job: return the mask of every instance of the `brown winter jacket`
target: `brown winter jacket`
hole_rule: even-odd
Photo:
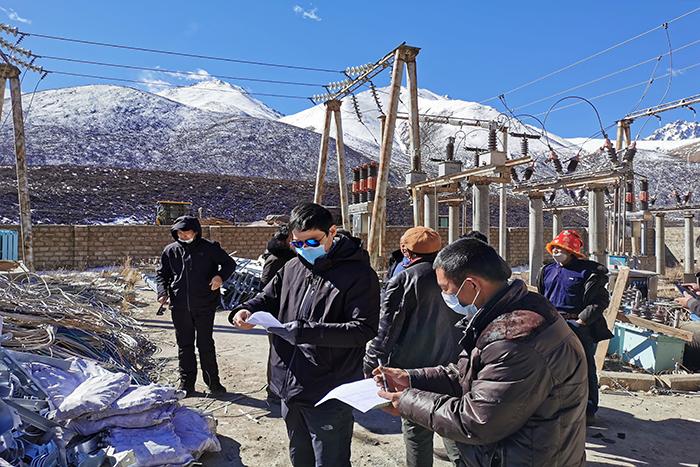
[[[587,400],[587,383],[586,362],[580,342],[548,301],[539,294],[529,292],[524,282],[516,280],[498,294],[477,313],[466,329],[461,343],[465,349],[457,365],[409,370],[411,388],[404,391],[398,403],[401,415],[457,442],[465,462],[470,466],[579,466],[585,464],[585,412]]]

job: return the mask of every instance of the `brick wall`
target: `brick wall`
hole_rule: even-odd
[[[72,268],[76,269],[119,264],[128,256],[136,260],[149,260],[158,258],[164,246],[172,241],[168,227],[151,225],[124,226],[120,225],[34,225],[35,262],[37,269]],[[219,226],[203,226],[203,236],[220,242],[224,249],[241,257],[256,258],[264,251],[267,241],[275,231],[275,227]],[[528,260],[528,229],[524,227],[510,227],[508,231],[508,243],[507,260],[513,266],[526,265]],[[677,258],[682,259],[684,244],[683,227],[666,227],[666,243]],[[400,238],[407,226],[388,226],[383,249],[386,255],[398,248]],[[490,233],[490,243],[498,249],[498,228],[492,227]],[[552,239],[552,229],[546,227],[542,240],[543,244]],[[440,229],[444,244],[448,241],[447,229]],[[588,239],[585,229],[578,229],[586,245]],[[653,233],[650,228],[650,254],[653,254]],[[18,230],[18,226],[1,226],[2,229]],[[696,247],[696,258],[700,258],[700,249]]]
[[[33,227],[35,268],[42,270],[65,268],[76,269],[121,264],[127,256],[137,260],[149,260],[158,258],[165,245],[173,241],[169,226],[141,225],[132,226],[110,225],[73,226],[67,225],[37,225]],[[225,250],[242,257],[257,258],[264,250],[268,241],[275,229],[271,227],[203,226],[203,238],[209,238],[220,242]],[[1,229],[18,230],[18,226],[2,226]]]

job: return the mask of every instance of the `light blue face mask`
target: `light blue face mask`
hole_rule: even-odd
[[[309,263],[313,265],[317,259],[327,254],[326,253],[324,245],[320,245],[315,247],[310,247],[306,246],[302,248],[295,248],[296,253],[305,260]]]
[[[462,305],[459,300],[458,296],[462,288],[466,282],[466,279],[465,279],[458,290],[456,294],[448,294],[444,292],[441,292],[443,299],[448,307],[452,309],[453,311],[470,319],[477,313],[478,309],[475,304],[475,302],[481,292],[478,290],[473,302],[468,305]]]

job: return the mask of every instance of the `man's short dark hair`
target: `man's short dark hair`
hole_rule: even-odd
[[[452,243],[441,250],[434,262],[434,269],[442,269],[446,277],[455,285],[460,284],[469,276],[476,276],[494,282],[503,282],[509,279],[512,273],[511,269],[505,260],[498,255],[494,248],[482,241],[475,238],[465,238]]]
[[[314,203],[307,203],[298,204],[291,212],[288,226],[290,230],[305,231],[316,229],[328,233],[334,222],[331,212],[322,206]]]
[[[280,225],[277,230],[273,235],[273,238],[279,241],[285,242],[289,239],[290,231],[288,225],[284,224],[286,225]]]
[[[488,238],[484,234],[479,231],[475,230],[473,230],[460,236],[460,239],[470,239],[468,238],[476,239],[488,244]]]

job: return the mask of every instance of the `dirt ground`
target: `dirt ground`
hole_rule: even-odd
[[[218,431],[222,447],[221,453],[205,455],[199,462],[208,467],[229,466],[289,466],[286,431],[278,410],[265,402],[265,366],[268,342],[264,331],[256,329],[245,333],[234,328],[226,321],[227,313],[217,313],[215,328],[215,339],[222,382],[230,392],[226,396],[213,399],[203,395],[185,400],[185,404],[212,413],[218,421]],[[700,394],[658,395],[643,393],[603,392],[602,397],[597,426],[589,427],[586,445],[588,466],[698,466],[700,461]],[[365,414],[357,412],[352,447],[352,462],[354,466],[388,467],[404,465],[404,452],[399,419],[376,410]],[[168,315],[156,316],[157,305],[153,305],[139,310],[139,318],[161,350],[157,357],[164,361],[165,369],[161,375],[161,382],[177,384],[177,352],[172,325]],[[141,288],[139,298],[153,302],[156,295]],[[435,467],[449,467],[449,462],[435,459]],[[198,380],[197,390],[204,391],[204,384]]]

